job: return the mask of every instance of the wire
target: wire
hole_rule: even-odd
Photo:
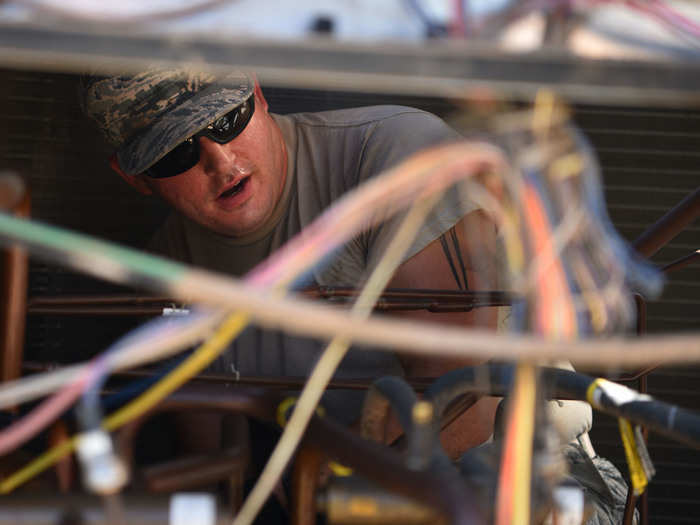
[[[118,352],[130,349],[130,344],[134,341],[139,341],[143,344],[151,344],[153,340],[165,337],[172,333],[179,334],[179,328],[183,326],[189,327],[193,321],[197,321],[198,315],[185,321],[176,321],[172,319],[152,321],[125,336],[104,353],[79,372],[74,380],[50,398],[45,400],[28,414],[7,428],[0,431],[0,455],[10,452],[37,434],[63,413],[84,391],[91,392],[91,385],[101,385],[100,377],[105,377],[106,363]],[[99,399],[99,390],[92,389],[93,404]],[[99,425],[99,418],[94,422],[94,426]]]
[[[350,340],[336,336],[322,354],[301,393],[295,408],[276,446],[255,485],[233,521],[233,525],[251,525],[277,484],[296,449],[325,389],[350,346]],[[391,242],[363,288],[351,311],[352,317],[365,317],[370,314],[374,304],[394,272],[402,256],[410,246],[421,224],[440,196],[439,192],[428,199],[418,202],[411,208]]]
[[[132,340],[110,359],[110,366],[114,371],[136,366],[140,364],[170,356],[181,349],[198,343],[222,318],[220,313],[193,312],[189,316],[177,318],[178,322],[174,324],[174,317],[167,321],[169,328],[166,332],[158,332],[158,336]],[[50,393],[75,380],[94,363],[87,363],[73,365],[51,372],[34,375],[0,385],[0,407],[7,407],[23,403]]]
[[[146,392],[102,421],[102,427],[108,431],[112,431],[149,410],[164,398],[210,364],[227,346],[231,339],[238,335],[248,323],[249,317],[244,313],[235,313],[227,317],[213,336],[202,345],[176,369],[169,373],[158,383]],[[34,460],[24,467],[0,482],[0,494],[6,494],[52,465],[66,455],[73,451],[79,440],[79,436],[74,436],[69,440],[54,447]]]
[[[281,255],[263,265],[263,272],[256,268],[246,277],[247,281],[263,286],[277,283],[277,286],[288,284],[311,263],[342,241],[342,236],[337,236],[333,239],[328,239],[328,230],[332,231],[339,226],[338,218],[342,222],[344,217],[355,215],[354,227],[359,228],[363,221],[359,220],[353,200],[343,199],[338,205],[331,208],[330,213],[325,213],[311,225],[310,230],[292,240],[287,250],[282,250]],[[139,398],[123,409],[126,418],[138,416],[153,399],[157,401],[169,393],[170,384],[181,384],[209,364],[216,356],[211,356],[204,351],[206,344],[172,373]],[[108,364],[112,357],[124,351],[118,344],[111,352],[96,361],[90,373],[97,378],[89,383],[98,387],[108,368]],[[87,397],[84,410],[88,428],[96,425],[100,414],[97,399],[96,389],[92,389]],[[443,170],[443,180],[452,180],[458,177],[466,163],[457,161]],[[435,155],[418,156],[414,166],[419,170],[431,172],[435,161]],[[339,355],[341,360],[346,350],[336,342],[333,352],[328,352],[329,356]],[[425,194],[433,190],[432,203],[440,193],[435,191],[435,187],[442,189],[439,182],[430,184],[434,187],[422,190]],[[479,166],[470,158],[467,163],[472,169],[469,173],[474,174]],[[376,185],[370,188],[376,196],[381,196],[383,187]],[[356,304],[362,305],[367,299],[362,293],[358,298]],[[143,338],[140,332],[126,340]],[[364,308],[369,312],[376,299]],[[422,172],[414,170],[414,174],[420,176]],[[347,225],[344,233],[349,237]],[[371,291],[377,296],[381,291]],[[155,330],[151,329],[145,333],[151,334]],[[124,259],[124,253],[117,253]],[[77,244],[74,239],[66,239]],[[334,357],[329,357],[329,363]]]
[[[535,410],[536,393],[535,367],[527,363],[517,365],[512,399],[501,459],[501,473],[499,477],[496,505],[496,515],[495,524],[500,525],[523,524],[530,522],[530,499]]]
[[[693,337],[681,336],[632,343],[621,339],[607,341],[607,353],[591,353],[592,344],[578,343],[567,347],[524,337],[514,338],[482,332],[468,331],[442,327],[438,329],[396,321],[381,320],[361,321],[330,309],[295,300],[284,300],[259,293],[259,289],[241,286],[229,278],[223,278],[209,272],[190,270],[185,266],[59,229],[0,215],[0,230],[4,238],[26,243],[41,255],[49,256],[96,275],[121,282],[136,283],[166,291],[169,295],[189,300],[197,299],[220,307],[237,308],[244,307],[263,323],[321,337],[338,334],[372,345],[392,348],[401,347],[414,353],[464,357],[535,358],[567,357],[582,363],[637,364],[657,361],[653,344],[663,345],[669,361],[686,362],[700,356],[700,341]],[[465,165],[480,165],[493,171],[504,165],[502,158],[492,146],[484,149],[477,144],[445,146],[412,158],[388,174],[394,176],[354,193],[352,204],[345,203],[344,210],[352,220],[354,228],[365,225],[369,210],[386,209],[394,200],[394,193],[404,201],[410,200],[416,193],[408,187],[431,188],[439,177],[424,180],[414,175],[402,178],[417,161],[440,163],[459,155],[471,158]],[[13,395],[20,393],[14,387],[36,381],[42,382],[43,393],[64,383],[68,377],[75,377],[78,367],[45,375],[37,380],[23,380],[8,391]],[[329,219],[335,219],[330,236],[348,233],[343,228],[345,216],[339,212],[333,217],[329,211]],[[587,204],[597,218],[604,215],[604,209],[587,189]],[[146,352],[132,356],[131,365],[162,357],[154,353]],[[645,284],[651,283],[654,279],[638,279]],[[304,259],[301,255],[297,263],[304,267]],[[629,253],[621,251],[617,254],[629,258]],[[321,243],[329,239],[321,236]],[[0,394],[7,391],[0,387]]]

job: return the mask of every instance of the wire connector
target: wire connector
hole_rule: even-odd
[[[122,461],[115,455],[110,436],[103,429],[96,429],[83,433],[78,437],[77,452],[83,471],[83,479],[86,486],[91,492],[104,495],[113,494],[121,490],[128,480],[127,470]]]

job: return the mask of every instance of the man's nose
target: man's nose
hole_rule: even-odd
[[[213,176],[223,173],[229,173],[231,166],[235,161],[236,155],[228,146],[228,144],[220,144],[206,137],[199,137],[200,158],[200,162],[206,174]]]

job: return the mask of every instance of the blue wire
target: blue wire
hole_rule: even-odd
[[[129,383],[123,389],[108,396],[102,400],[102,409],[109,412],[118,408],[125,403],[143,392],[159,381],[164,376],[177,367],[188,356],[190,352],[186,352],[185,354],[169,361],[163,366],[157,369],[152,375]]]

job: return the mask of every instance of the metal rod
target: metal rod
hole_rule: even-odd
[[[215,374],[200,374],[193,379],[194,382],[209,383],[235,384],[245,386],[251,386],[271,388],[282,390],[300,390],[304,385],[307,379],[302,377],[272,376],[267,377],[259,376],[241,376],[236,379],[233,375]],[[333,379],[328,387],[334,389],[366,390],[377,378],[356,378],[354,379]],[[23,364],[23,371],[34,373],[54,370],[62,365],[54,363],[28,361]],[[117,379],[124,379],[153,376],[154,371],[146,369],[131,370],[117,372],[111,375]],[[423,391],[435,378],[429,378],[413,377],[405,379],[416,391]]]
[[[2,337],[0,341],[0,380],[4,382],[18,378],[21,373],[25,332],[28,273],[28,260],[26,251],[18,245],[13,245],[1,251],[2,281],[1,285],[2,297],[0,304],[0,322]],[[0,193],[5,194],[5,203],[12,214],[19,217],[26,217],[30,216],[31,202],[30,193],[22,179],[14,175],[5,174],[0,179]],[[11,187],[15,191],[9,191]]]
[[[176,306],[182,303],[165,297],[132,296],[128,295],[96,295],[72,296],[40,296],[31,298],[27,305],[27,313],[34,315],[95,315],[100,316],[161,315],[164,308]],[[508,306],[512,301],[512,295],[502,291],[469,291],[414,289],[389,289],[379,298],[375,309],[382,311],[426,310],[436,312],[468,311],[476,307]],[[346,287],[318,287],[299,292],[306,297],[348,302],[358,295],[358,290]]]
[[[668,212],[637,238],[633,243],[634,248],[642,255],[648,258],[652,256],[660,249],[673,239],[677,235],[683,231],[685,227],[697,218],[700,214],[700,186],[690,194]]]
[[[688,255],[678,259],[672,262],[661,268],[663,272],[667,273],[681,269],[687,266],[696,261],[700,260],[700,250],[696,250],[696,251]]]

